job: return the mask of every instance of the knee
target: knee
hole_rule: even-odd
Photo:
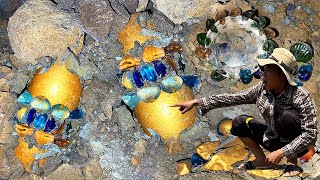
[[[284,110],[281,116],[281,120],[280,123],[282,127],[299,126],[300,124],[300,120],[299,113],[294,109],[290,110]]]
[[[235,127],[240,127],[244,125],[246,125],[246,121],[247,117],[246,116],[238,115],[240,116],[236,116],[232,121],[232,127],[237,128]]]
[[[249,136],[244,132],[247,132],[246,119],[248,118],[245,116],[236,116],[232,121],[232,123],[231,134],[237,136],[242,137],[244,137]]]

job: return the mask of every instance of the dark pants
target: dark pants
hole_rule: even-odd
[[[280,124],[278,133],[281,138],[269,141],[267,143],[263,143],[263,136],[268,126],[261,122],[254,119],[250,120],[247,126],[246,119],[251,116],[242,115],[238,116],[233,119],[232,124],[231,133],[236,136],[241,137],[250,137],[267,150],[271,152],[277,150],[281,148],[289,143],[301,134],[301,129],[299,113],[295,109],[285,110],[282,114],[280,120]],[[300,157],[308,151],[306,150],[303,152],[298,154],[297,156]]]

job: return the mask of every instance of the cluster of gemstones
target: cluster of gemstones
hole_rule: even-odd
[[[149,103],[155,101],[159,96],[161,91],[168,93],[173,93],[179,91],[184,84],[192,88],[197,86],[199,79],[197,75],[178,75],[179,73],[184,71],[185,63],[183,65],[181,55],[182,47],[178,42],[174,42],[163,48],[149,46],[145,47],[142,53],[141,62],[139,58],[136,58],[130,55],[125,55],[123,59],[121,60],[119,68],[121,71],[121,83],[128,91],[122,97],[123,102],[127,104],[131,109],[135,108],[140,101]]]
[[[252,58],[261,58],[265,59],[269,57],[275,48],[279,47],[277,43],[272,39],[278,36],[279,32],[274,28],[268,27],[270,24],[270,18],[263,16],[259,16],[257,10],[253,9],[243,12],[241,8],[234,8],[229,12],[225,10],[218,12],[215,17],[206,21],[206,31],[197,35],[197,40],[200,46],[196,49],[195,54],[200,58],[211,60],[210,56],[227,59],[227,52],[232,51],[230,47],[234,43],[231,39],[226,43],[216,42],[218,36],[222,34],[222,31],[226,31],[226,27],[231,25],[227,23],[237,23],[247,31],[250,30],[251,33],[258,31],[257,35],[263,40],[261,44],[248,44],[248,46],[261,46],[255,53],[258,55]],[[253,79],[253,77],[260,79],[262,74],[260,69],[256,63],[250,62],[245,63],[231,62],[234,64],[225,64],[225,62],[220,62],[214,64],[215,68],[211,74],[211,79],[218,82],[222,81],[233,76],[232,73],[228,71],[237,69],[239,78],[243,84],[249,84]],[[290,50],[293,54],[298,62],[300,62],[300,66],[297,74],[295,74],[297,84],[301,86],[305,82],[309,80],[311,76],[313,68],[311,63],[308,63],[311,59],[313,55],[312,47],[306,43],[296,43],[291,46]],[[232,68],[223,68],[228,65]],[[249,26],[244,25],[249,23]],[[239,65],[232,65],[237,63]],[[221,59],[217,60],[221,61]]]
[[[32,95],[28,91],[24,91],[18,98],[18,103],[22,105],[21,109],[17,113],[18,122],[16,125],[16,131],[19,135],[21,137],[32,135],[34,132],[34,139],[37,144],[42,145],[50,143],[54,143],[61,147],[65,147],[70,142],[66,139],[62,139],[61,135],[70,122],[66,120],[79,119],[83,117],[83,110],[77,109],[71,112],[69,110],[67,107],[61,104],[56,104],[52,106],[51,105],[48,99],[43,96],[32,97]]]

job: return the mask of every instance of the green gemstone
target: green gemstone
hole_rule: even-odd
[[[206,33],[201,33],[197,35],[197,40],[200,45],[205,46],[206,45],[210,45],[211,43],[211,39],[206,36]]]
[[[227,78],[227,74],[224,70],[218,69],[216,70],[214,70],[211,74],[211,78],[212,80],[220,82],[221,81]]]
[[[254,22],[252,23],[252,27],[260,29],[267,27],[270,23],[270,19],[264,16],[260,16],[262,17],[255,17],[253,18]]]
[[[272,53],[274,49],[279,47],[277,43],[275,41],[271,40],[266,40],[263,45],[263,50],[266,51],[271,54]]]
[[[309,44],[305,43],[296,43],[291,46],[290,51],[294,56],[298,62],[301,62],[306,63],[312,59],[313,55],[313,49]]]
[[[206,26],[207,30],[211,30],[213,32],[218,32],[218,31],[215,25],[216,21],[213,19],[207,19],[206,24]]]

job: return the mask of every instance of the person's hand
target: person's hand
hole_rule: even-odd
[[[182,113],[183,114],[190,110],[200,102],[196,99],[193,100],[189,101],[187,101],[183,102],[175,104],[176,105],[172,105],[169,107],[180,107],[180,109],[179,109]]]
[[[267,156],[266,157],[266,163],[270,165],[270,166],[274,166],[278,164],[284,156],[284,151],[282,149],[278,149],[278,150],[272,152]]]

